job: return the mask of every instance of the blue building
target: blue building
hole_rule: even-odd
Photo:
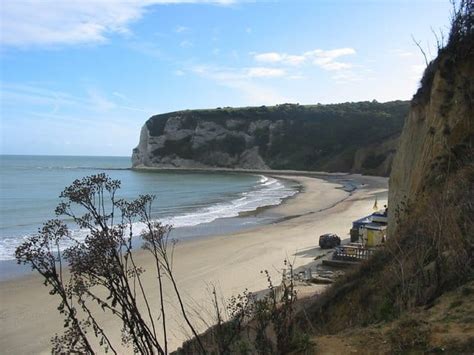
[[[363,235],[363,231],[365,227],[370,225],[371,227],[377,226],[385,230],[387,222],[387,209],[377,211],[370,215],[359,219],[355,221],[353,221],[351,231],[350,229],[351,242],[359,242]]]
[[[360,237],[360,228],[367,224],[371,223],[372,222],[371,217],[371,215],[364,217],[352,222],[352,227],[350,231],[350,238],[351,242],[358,242]]]

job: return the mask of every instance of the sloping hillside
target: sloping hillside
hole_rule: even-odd
[[[366,326],[394,321],[392,336],[384,339],[390,351],[426,350],[436,347],[462,352],[472,348],[474,337],[472,308],[464,308],[468,315],[463,325],[456,324],[456,319],[443,316],[445,326],[466,327],[463,335],[446,343],[432,335],[441,332],[436,327],[436,322],[429,322],[429,308],[442,303],[442,295],[454,288],[464,293],[464,285],[472,283],[474,276],[474,34],[473,5],[471,1],[465,1],[461,6],[453,21],[447,45],[439,50],[438,57],[426,68],[419,90],[413,97],[409,114],[405,123],[390,177],[389,194],[389,229],[388,240],[384,249],[380,251],[368,262],[336,284],[326,295],[311,306],[311,318],[319,327],[319,334],[342,334],[355,327],[362,334]],[[407,331],[402,319],[413,325],[411,332],[416,335],[423,328],[426,333],[421,343],[414,342],[405,344],[403,349],[397,349],[396,340],[401,339]],[[466,285],[466,296],[472,291]]]
[[[214,167],[256,169],[280,169],[355,172],[388,176],[404,118],[408,111],[408,102],[402,101],[384,103],[372,102],[348,103],[333,105],[307,105],[287,104],[270,107],[222,108],[211,110],[188,110],[153,116],[146,123],[142,129],[139,145],[133,152],[133,166],[176,167],[193,168]]]

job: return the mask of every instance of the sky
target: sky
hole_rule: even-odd
[[[141,127],[150,116],[175,110],[232,106],[274,105],[288,102],[307,104],[376,100],[381,102],[410,99],[416,90],[426,62],[412,39],[418,40],[430,59],[436,55],[436,36],[432,33],[448,32],[451,5],[449,0],[282,0],[278,1],[194,0],[1,0],[0,5],[0,154],[80,155],[129,156],[138,142]]]

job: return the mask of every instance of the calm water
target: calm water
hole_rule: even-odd
[[[54,210],[59,201],[59,193],[75,179],[102,172],[122,181],[122,187],[117,194],[119,198],[132,199],[140,194],[149,193],[157,196],[154,206],[153,217],[166,223],[170,223],[182,230],[181,237],[190,236],[189,229],[198,230],[205,225],[214,226],[218,220],[230,230],[240,228],[243,223],[262,223],[251,219],[233,218],[241,212],[254,210],[261,206],[280,204],[283,199],[296,193],[295,185],[260,175],[221,173],[181,173],[159,172],[140,172],[127,169],[131,166],[129,157],[83,157],[61,156],[5,156],[0,156],[1,165],[0,176],[0,261],[12,260],[15,249],[25,237],[37,231],[44,221],[55,217]]]

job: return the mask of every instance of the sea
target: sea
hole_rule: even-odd
[[[229,233],[256,226],[275,222],[280,216],[269,213],[251,213],[259,208],[281,204],[284,200],[296,194],[299,187],[295,182],[277,179],[260,174],[223,172],[139,171],[131,169],[130,157],[42,156],[28,156],[0,155],[0,270],[2,274],[0,278],[4,278],[16,270],[13,266],[15,249],[29,236],[37,232],[45,221],[56,217],[54,211],[60,201],[59,194],[76,179],[95,174],[104,173],[122,182],[116,197],[131,200],[142,194],[156,195],[151,218],[173,226],[172,237],[178,239],[196,238]],[[79,237],[85,233],[76,226],[70,224],[70,228]]]

